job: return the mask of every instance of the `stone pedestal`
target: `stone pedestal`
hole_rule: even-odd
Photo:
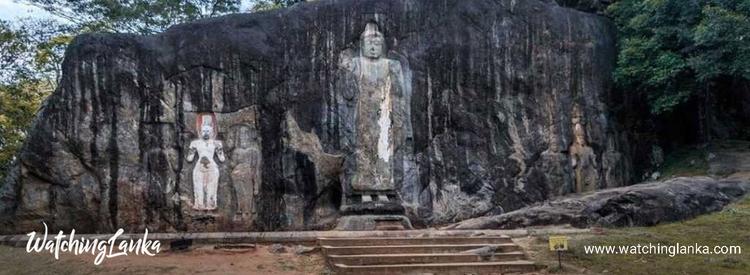
[[[369,193],[365,195],[359,194],[345,198],[345,203],[341,208],[341,212],[344,216],[340,218],[336,230],[353,231],[388,230],[402,230],[413,229],[410,220],[404,214],[404,209],[398,195],[394,193],[390,194],[386,193]]]
[[[344,198],[344,202],[340,210],[343,215],[357,215],[380,214],[389,214],[402,215],[405,211],[397,194],[393,193],[387,194],[389,193],[368,192],[364,194],[358,192]]]
[[[409,230],[413,228],[408,218],[402,215],[349,215],[340,217],[336,230],[345,231],[364,231],[387,230]]]

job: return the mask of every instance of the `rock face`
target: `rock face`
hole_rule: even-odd
[[[343,0],[311,2],[272,12],[232,15],[179,25],[155,36],[92,34],[77,37],[67,51],[61,85],[42,108],[16,166],[0,191],[0,231],[19,233],[41,228],[43,220],[53,229],[73,229],[79,232],[110,232],[119,227],[131,231],[197,231],[302,230],[331,228],[340,214],[342,202],[342,177],[347,168],[346,129],[356,128],[339,103],[342,75],[347,60],[360,55],[359,38],[368,23],[375,23],[383,34],[385,54],[392,72],[400,70],[407,113],[397,112],[404,143],[392,168],[396,191],[414,225],[444,224],[493,213],[510,211],[556,196],[575,192],[577,182],[594,189],[627,185],[630,164],[626,138],[609,116],[610,76],[615,57],[614,34],[611,24],[603,17],[560,6],[553,1],[523,1]],[[204,188],[216,201],[216,210],[196,208],[194,191],[211,180],[218,168],[217,188]],[[202,142],[201,128],[212,129],[213,146],[203,146],[205,159],[187,160],[192,141]],[[218,159],[221,150],[226,161]]]
[[[716,180],[706,177],[697,177],[693,178],[678,178],[662,182],[656,182],[600,191],[583,196],[579,195],[562,198],[534,206],[499,215],[470,219],[445,227],[447,229],[511,229],[531,226],[560,225],[568,224],[578,227],[586,227],[594,225],[610,227],[637,226],[650,226],[665,222],[677,221],[720,210],[728,204],[746,195],[750,189],[750,181],[738,179],[732,180]]]
[[[617,0],[555,0],[558,4],[562,6],[569,7],[588,12],[592,12],[603,13],[609,5]]]

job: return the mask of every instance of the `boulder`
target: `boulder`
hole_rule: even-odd
[[[683,177],[660,182],[653,182],[594,192],[589,194],[568,196],[499,215],[481,217],[467,220],[447,226],[445,229],[512,229],[533,226],[562,225],[571,225],[575,227],[602,226],[607,227],[652,226],[661,223],[678,221],[721,210],[728,204],[746,195],[750,189],[750,181],[743,179],[730,179],[718,180],[707,177]]]

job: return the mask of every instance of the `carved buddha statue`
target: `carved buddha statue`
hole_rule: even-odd
[[[214,159],[215,155],[219,162],[225,162],[225,156],[223,150],[223,145],[221,141],[215,139],[216,134],[214,117],[210,115],[203,115],[198,118],[196,125],[200,125],[200,138],[195,140],[191,141],[186,159],[189,162],[193,162],[197,153],[198,159],[192,174],[193,178],[194,200],[193,208],[197,210],[213,210],[217,208],[217,193],[219,177],[219,170],[218,165]]]

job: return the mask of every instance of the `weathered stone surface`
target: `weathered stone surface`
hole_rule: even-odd
[[[615,2],[617,0],[555,0],[559,5],[563,6],[577,9],[582,11],[591,12],[603,13],[609,5]]]
[[[396,230],[413,229],[412,225],[407,217],[400,215],[383,215],[379,213],[375,213],[381,215],[348,215],[340,217],[336,230],[347,231],[364,231],[387,230]]]
[[[287,251],[286,247],[281,244],[277,243],[273,244],[268,248],[269,253],[277,254],[286,253]]]
[[[534,226],[569,224],[578,227],[585,227],[594,225],[611,227],[634,226],[649,226],[666,222],[677,221],[720,210],[728,204],[746,195],[750,189],[750,180],[717,180],[707,177],[694,177],[692,178],[677,178],[662,182],[655,182],[599,191],[589,194],[566,197],[499,215],[475,218],[447,226],[445,229],[510,229]]]
[[[621,186],[629,182],[630,160],[626,137],[609,116],[610,76],[615,56],[613,26],[603,17],[560,6],[553,1],[477,0],[436,2],[431,0],[328,0],[296,5],[292,8],[270,12],[226,16],[176,26],[161,34],[145,37],[121,34],[90,34],[77,37],[66,53],[61,84],[42,108],[16,166],[0,191],[0,232],[24,232],[40,228],[43,220],[54,230],[75,228],[79,232],[112,232],[116,227],[132,231],[233,231],[308,230],[332,228],[340,214],[343,190],[340,175],[346,161],[345,130],[353,127],[339,105],[342,62],[359,52],[359,38],[367,23],[375,22],[383,33],[387,59],[400,68],[411,114],[402,116],[404,146],[392,169],[396,190],[411,221],[418,225],[444,224],[493,213],[513,210],[574,191],[576,182],[589,182],[593,189]],[[218,120],[217,139],[223,141],[227,162],[218,162],[217,210],[193,210],[193,164],[186,160],[190,142],[198,138],[195,121],[200,114],[214,114]],[[585,137],[584,153],[593,165],[574,172],[571,149],[576,126]],[[580,118],[574,123],[574,109],[579,110]]]
[[[310,246],[296,245],[294,248],[294,250],[295,254],[302,255],[311,253],[315,252],[320,248],[317,246]]]

